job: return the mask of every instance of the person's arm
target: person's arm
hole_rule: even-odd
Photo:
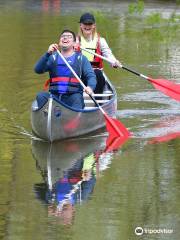
[[[55,43],[54,43],[50,45],[47,51],[39,60],[36,64],[34,68],[34,71],[39,74],[43,74],[42,73],[52,70],[50,69],[51,67],[54,60],[55,62],[55,56],[53,54],[56,50],[58,47],[59,46]]]
[[[52,55],[47,52],[39,59],[34,68],[34,71],[39,74],[45,73],[45,72],[49,71],[50,61],[50,57]]]
[[[93,90],[92,91],[95,89],[97,81],[96,80],[96,76],[92,67],[90,63],[86,57],[84,56],[82,56],[82,73],[83,77],[86,81],[87,83],[87,87],[89,87]]]
[[[100,40],[100,45],[101,51],[103,56],[107,58],[111,61],[112,61],[112,62],[111,66],[114,67],[118,67],[120,64],[120,62],[116,59],[108,45],[105,39],[101,37]]]

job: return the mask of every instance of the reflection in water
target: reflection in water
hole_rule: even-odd
[[[173,116],[169,117],[164,117],[153,127],[153,131],[157,133],[156,136],[149,141],[150,144],[158,143],[162,142],[166,142],[176,138],[179,138],[180,136],[180,117],[178,116],[171,117]]]
[[[109,143],[109,146],[106,145],[107,137],[103,136],[99,137],[83,139],[83,138],[72,140],[68,140],[51,144],[46,142],[34,141],[32,143],[32,152],[36,161],[37,167],[40,171],[45,183],[36,184],[35,188],[38,198],[42,200],[48,204],[48,216],[58,216],[62,224],[72,224],[74,217],[76,203],[81,203],[89,198],[94,188],[97,179],[100,175],[102,171],[106,169],[111,162],[112,151],[117,149],[124,141],[117,140]]]
[[[62,0],[43,0],[42,3],[42,8],[43,12],[53,11],[55,13],[60,13],[61,1]]]
[[[109,39],[117,58],[133,68],[138,69],[148,75],[157,76],[162,75],[169,79],[180,80],[180,47],[179,43],[180,33],[180,25],[178,21],[176,27],[170,27],[170,21],[167,27],[149,28],[144,15],[139,18],[130,17],[126,14],[129,1],[99,1],[61,1],[61,12],[58,16],[50,7],[48,12],[42,12],[42,1],[7,0],[0,1],[1,31],[0,39],[1,49],[1,77],[6,76],[6,81],[1,81],[0,96],[1,101],[0,112],[1,139],[0,146],[0,186],[1,190],[0,201],[1,205],[0,228],[0,238],[9,239],[49,239],[54,240],[61,239],[85,239],[83,232],[91,239],[124,239],[136,239],[134,228],[138,226],[151,227],[174,227],[175,236],[154,235],[141,237],[145,239],[155,238],[180,239],[179,232],[179,217],[180,203],[179,198],[180,164],[179,158],[180,152],[179,139],[161,144],[143,144],[160,133],[152,126],[164,117],[180,115],[180,108],[177,102],[152,89],[151,85],[132,75],[122,71],[116,71],[107,65],[107,75],[111,77],[118,93],[118,117],[135,133],[131,143],[126,146],[121,154],[107,158],[107,164],[104,157],[98,158],[98,166],[96,172],[96,181],[95,190],[91,197],[94,201],[88,201],[82,206],[76,205],[76,223],[70,231],[55,225],[54,217],[47,219],[47,207],[40,206],[41,202],[36,200],[32,192],[32,186],[36,183],[42,183],[39,174],[34,168],[35,163],[29,151],[29,142],[30,136],[19,135],[20,129],[15,124],[30,132],[29,111],[31,101],[37,90],[42,88],[42,78],[37,81],[32,69],[37,56],[42,53],[47,44],[64,26],[71,27],[77,31],[77,22],[82,11],[90,9],[94,9],[97,13],[98,26],[101,33]],[[36,185],[42,195],[41,199],[45,202],[48,184],[47,175],[47,157],[50,147],[47,143],[42,151],[39,146],[33,148],[34,154],[47,182],[47,186],[42,184]],[[145,14],[159,11],[163,14],[173,10],[174,1],[148,1]],[[62,153],[60,152],[57,163],[58,173],[63,169]],[[97,177],[112,162],[110,169],[105,171],[105,177]],[[56,171],[52,169],[53,164],[51,164],[51,180]],[[161,137],[165,129],[161,128]],[[11,116],[15,120],[12,125]],[[9,72],[9,62],[12,66]],[[69,155],[74,155],[72,149]],[[74,144],[74,151],[78,147]],[[77,155],[77,160],[82,157]],[[58,161],[62,162],[58,167]],[[54,154],[52,146],[51,153]],[[82,146],[79,151],[83,150]]]

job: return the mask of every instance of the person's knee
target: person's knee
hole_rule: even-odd
[[[37,102],[38,106],[38,108],[42,108],[47,102],[49,98],[49,93],[47,92],[39,92],[36,97]]]
[[[72,94],[68,100],[70,106],[77,109],[83,109],[85,105],[84,106],[84,102],[83,95],[79,93],[75,93],[77,94]]]
[[[37,98],[44,98],[48,99],[49,97],[49,93],[47,92],[40,92],[37,94]]]

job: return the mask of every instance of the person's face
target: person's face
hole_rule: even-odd
[[[68,32],[64,32],[60,37],[59,42],[59,46],[65,49],[68,49],[72,47],[73,48],[75,43],[73,37],[73,35],[72,34]]]
[[[89,24],[91,23],[87,24],[82,23],[81,22],[80,27],[82,31],[83,35],[88,36],[92,35],[93,32],[96,26],[95,24]]]
[[[65,225],[69,225],[72,224],[74,216],[75,210],[73,205],[69,203],[65,203],[60,211],[57,207],[58,206],[52,205],[48,206],[48,214],[49,216],[53,216],[58,217],[61,221],[61,223]]]

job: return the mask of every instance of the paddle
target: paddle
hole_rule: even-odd
[[[111,138],[111,136],[109,136],[106,141],[106,146],[103,152],[105,153],[110,152],[114,152],[118,150],[128,139],[128,137],[119,137]]]
[[[159,90],[165,94],[166,95],[178,101],[180,101],[180,84],[176,84],[171,81],[162,78],[158,79],[154,79],[137,72],[131,69],[120,64],[119,67],[130,72],[147,80],[151,82],[155,88]],[[113,62],[107,58],[100,55],[88,49],[82,48],[81,46],[81,50],[85,51],[98,57],[112,64]]]
[[[116,119],[112,118],[110,118],[100,105],[98,103],[95,99],[91,94],[88,94],[95,104],[100,110],[103,114],[105,118],[106,126],[107,130],[111,136],[116,137],[129,137],[130,135],[130,133],[122,123]],[[59,50],[57,48],[57,52],[63,60],[67,66],[80,83],[82,86],[84,90],[86,87],[82,81],[70,65],[66,60]]]

